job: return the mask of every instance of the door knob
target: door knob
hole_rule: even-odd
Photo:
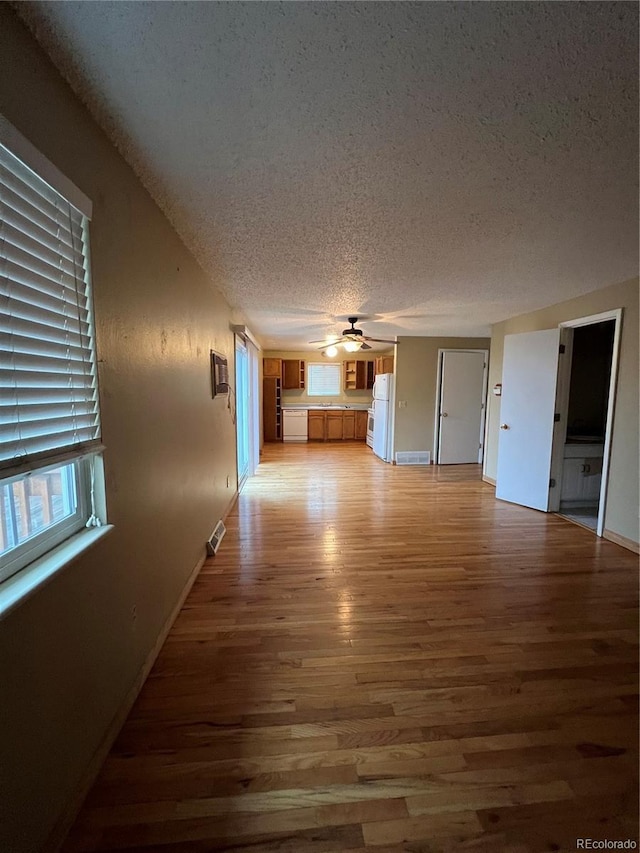
[[[448,417],[448,413],[444,412],[442,414],[441,412],[441,417]]]
[[[501,430],[508,430],[510,427],[506,424],[501,424],[500,427]]]

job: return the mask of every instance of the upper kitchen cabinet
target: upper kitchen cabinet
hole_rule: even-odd
[[[263,358],[263,378],[274,378],[281,379],[282,375],[282,359],[265,357],[267,358]]]
[[[382,356],[376,357],[375,362],[375,374],[386,374],[394,372],[394,355],[386,355]]]
[[[373,361],[353,360],[344,361],[344,390],[365,390],[373,388],[373,383],[375,372]]]
[[[282,362],[282,386],[284,390],[297,390],[305,388],[305,361],[296,359],[284,359]],[[278,359],[270,359],[275,361]]]

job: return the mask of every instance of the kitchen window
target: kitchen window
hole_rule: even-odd
[[[341,364],[337,363],[309,363],[307,370],[307,392],[308,396],[339,396],[341,392],[341,374],[342,376]]]
[[[90,286],[88,225],[92,204],[0,116],[0,352],[0,576],[1,583],[85,528],[102,526],[94,507],[96,454],[102,451]]]

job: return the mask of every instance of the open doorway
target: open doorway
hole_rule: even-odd
[[[596,322],[584,321],[583,325],[573,325],[563,328],[562,341],[566,349],[567,362],[565,366],[564,387],[560,397],[560,423],[564,426],[563,435],[555,436],[554,449],[557,476],[560,484],[558,512],[570,520],[601,534],[604,520],[605,481],[610,431],[607,427],[613,410],[613,395],[615,384],[613,380],[617,324],[616,318],[612,317]]]
[[[547,512],[560,512],[561,501],[564,509],[587,509],[583,514],[587,519],[596,514],[596,524],[586,525],[600,536],[604,534],[604,524],[622,318],[622,308],[592,316],[564,322],[557,328],[505,335],[500,408],[500,431],[496,485],[496,498]],[[569,402],[571,386],[572,353],[576,329],[606,323],[613,325],[613,342],[609,353],[610,325],[596,332],[600,340],[600,396],[607,398],[604,430],[591,414],[586,417],[574,405],[569,429]],[[593,382],[593,365],[587,365],[583,378],[573,385],[578,396],[580,386]],[[594,339],[588,337],[577,345],[588,353]],[[577,473],[581,479],[577,485],[570,482],[573,473]]]

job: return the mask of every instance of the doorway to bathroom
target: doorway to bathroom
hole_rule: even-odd
[[[604,529],[622,315],[622,308],[562,323],[559,327],[505,336],[500,409],[500,432],[496,485],[496,498],[547,512],[559,513],[603,536]],[[601,326],[589,332],[588,327]],[[573,353],[576,344],[575,369]]]
[[[614,404],[620,319],[614,311],[605,315],[577,320],[564,324],[561,330],[561,344],[564,348],[564,364],[559,374],[559,415],[554,443],[554,474],[559,486],[557,512],[564,517],[602,535]]]

